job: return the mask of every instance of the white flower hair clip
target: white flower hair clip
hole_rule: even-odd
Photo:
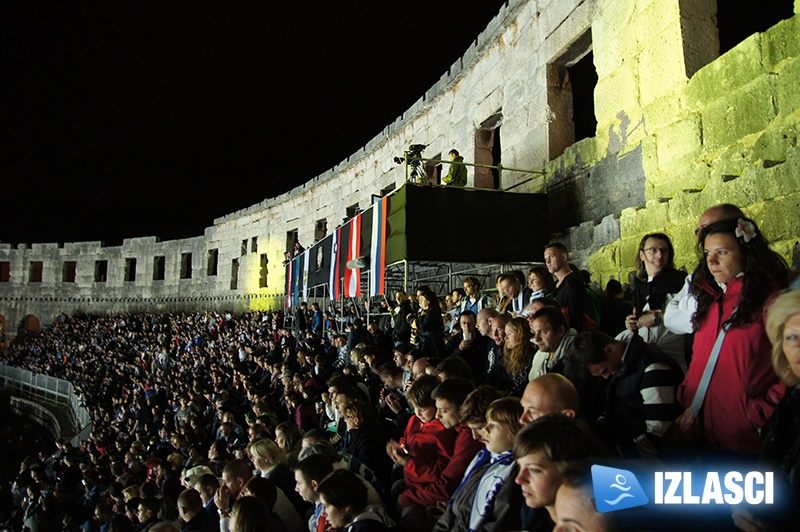
[[[753,222],[739,218],[735,232],[736,237],[739,237],[743,239],[744,243],[748,243],[755,237],[757,233],[755,225]]]

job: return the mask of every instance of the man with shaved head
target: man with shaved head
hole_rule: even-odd
[[[550,373],[541,376],[529,382],[524,391],[521,401],[523,412],[519,422],[526,425],[545,415],[554,414],[562,414],[572,418],[576,417],[579,411],[580,399],[576,388],[565,376],[555,373]]]

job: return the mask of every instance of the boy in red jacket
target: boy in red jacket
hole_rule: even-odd
[[[392,493],[396,498],[403,522],[422,525],[426,520],[425,508],[433,506],[440,500],[438,484],[444,471],[449,467],[458,435],[454,431],[445,429],[444,425],[436,418],[436,408],[431,393],[441,383],[435,376],[423,375],[414,381],[408,392],[408,400],[415,412],[409,420],[403,437],[399,442],[392,440],[386,445],[389,455],[395,463],[404,467],[403,480],[395,483],[392,488]]]

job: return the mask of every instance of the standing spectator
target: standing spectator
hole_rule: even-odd
[[[776,407],[784,395],[785,385],[779,381],[770,364],[770,345],[764,329],[762,317],[767,298],[787,284],[788,268],[782,258],[771,249],[753,221],[745,217],[712,223],[701,230],[698,249],[704,255],[693,275],[691,292],[697,302],[697,311],[694,316],[695,337],[693,347],[693,360],[686,377],[678,392],[678,399],[688,409],[698,390],[701,378],[721,331],[725,332],[718,358],[702,404],[701,417],[704,438],[708,446],[743,453],[756,454],[762,446],[760,431],[770,423]]]
[[[553,291],[548,295],[557,301],[565,312],[569,326],[579,332],[584,331],[584,315],[586,311],[586,288],[577,273],[573,273],[569,265],[569,254],[567,248],[561,243],[555,242],[550,244],[545,248],[544,257],[548,271],[556,277],[557,282]]]

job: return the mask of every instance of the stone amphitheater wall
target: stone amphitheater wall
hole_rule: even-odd
[[[663,231],[674,237],[678,266],[694,267],[693,227],[699,214],[710,205],[727,201],[739,205],[758,222],[776,249],[789,258],[800,233],[800,155],[797,145],[800,99],[800,24],[797,15],[747,39],[719,58],[714,0],[509,0],[463,56],[413,105],[357,152],[321,175],[280,196],[267,199],[215,220],[200,237],[160,242],[156,237],[132,238],[113,248],[98,242],[20,245],[0,244],[0,263],[5,263],[10,276],[0,284],[0,310],[11,334],[28,314],[50,323],[60,312],[178,311],[212,308],[238,311],[279,306],[284,284],[283,256],[289,231],[297,231],[301,243],[313,242],[316,221],[325,220],[329,231],[341,223],[349,206],[367,207],[373,195],[404,182],[404,169],[393,162],[411,143],[427,144],[426,157],[445,155],[454,146],[470,162],[479,157],[475,136],[490,122],[501,130],[501,162],[504,166],[544,171],[544,175],[504,172],[502,187],[522,192],[545,192],[550,196],[550,231],[571,248],[574,261],[590,270],[601,286],[611,278],[626,279],[633,269],[637,242],[646,232]],[[554,157],[556,140],[571,123],[571,111],[558,104],[565,87],[562,72],[590,51],[597,77],[593,100],[597,128],[595,135],[572,144]],[[217,274],[209,275],[209,252],[217,250]],[[97,261],[107,261],[105,281],[97,281]],[[153,280],[157,257],[163,257],[163,279]],[[66,262],[75,262],[74,280],[64,281]],[[136,280],[125,280],[131,259],[136,259]],[[261,286],[263,254],[267,260],[266,287]],[[191,277],[184,275],[190,259]],[[471,171],[468,185],[476,184]]]

